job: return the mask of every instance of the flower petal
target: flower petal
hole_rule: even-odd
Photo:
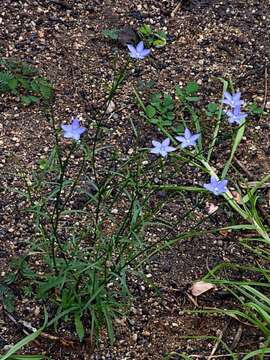
[[[195,134],[190,137],[190,142],[195,143],[196,141],[196,139],[197,141],[200,136],[200,134]]]
[[[144,50],[140,52],[141,57],[143,57],[143,58],[149,55],[151,51],[150,49],[144,49]]]
[[[72,124],[71,125],[73,130],[75,130],[79,128],[80,126],[80,121],[77,119],[73,119]]]
[[[61,126],[62,130],[66,131],[70,131],[71,129],[71,125],[69,125],[61,124]]]
[[[180,142],[185,142],[186,141],[185,137],[181,136],[176,136],[175,139]]]
[[[167,152],[172,152],[176,150],[177,149],[171,146],[167,146],[166,149]]]
[[[233,97],[229,92],[225,91],[224,94],[224,98],[225,98],[230,101],[232,101]]]
[[[152,143],[154,147],[160,147],[161,145],[161,143],[157,141],[153,140]]]
[[[158,148],[152,148],[150,151],[150,153],[157,154],[161,153],[160,152],[160,149]]]
[[[191,133],[189,129],[187,128],[186,127],[184,134],[185,138],[188,139],[191,137]]]
[[[239,92],[237,92],[232,96],[234,101],[237,102],[239,101],[241,96],[241,92],[237,91]]]
[[[140,53],[144,50],[144,45],[143,41],[141,41],[137,44],[136,49],[136,50],[139,54]]]
[[[73,138],[73,132],[71,131],[68,131],[64,132],[64,136],[63,134],[64,138]]]
[[[208,191],[213,192],[213,188],[211,184],[212,183],[206,183],[202,185],[204,186],[203,187],[208,190]]]
[[[166,157],[167,155],[167,151],[165,150],[161,150],[160,152],[161,156]]]
[[[166,139],[162,141],[162,145],[166,147],[169,146],[170,142],[170,140],[171,139],[167,138]]]
[[[86,131],[86,128],[82,127],[81,127],[77,129],[76,128],[76,132],[80,135]]]
[[[137,57],[137,52],[134,46],[133,46],[129,44],[127,44],[127,46],[130,52],[130,56],[133,57]]]

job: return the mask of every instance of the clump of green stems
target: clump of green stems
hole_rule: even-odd
[[[221,229],[197,230],[209,215],[196,223],[186,232],[175,235],[174,229],[195,210],[190,208],[176,223],[170,224],[162,217],[162,210],[166,203],[164,199],[155,202],[155,207],[152,200],[158,190],[175,192],[176,196],[190,191],[205,194],[206,190],[201,187],[170,184],[154,184],[155,174],[163,169],[164,161],[159,159],[150,163],[144,161],[148,150],[139,149],[139,131],[130,119],[134,135],[135,151],[128,159],[121,157],[117,150],[110,145],[101,145],[104,131],[104,120],[107,115],[107,108],[120,89],[126,78],[129,67],[128,62],[120,72],[116,73],[101,112],[93,115],[94,126],[95,130],[90,139],[64,145],[51,107],[46,109],[46,115],[51,122],[55,139],[55,145],[48,160],[40,160],[39,170],[30,180],[25,177],[27,191],[21,194],[27,198],[31,205],[28,210],[35,215],[35,235],[29,245],[29,258],[38,257],[42,263],[42,270],[35,274],[30,272],[32,294],[46,304],[53,303],[55,311],[50,314],[50,321],[45,309],[45,322],[42,328],[25,338],[6,354],[2,360],[14,355],[21,347],[33,340],[46,328],[52,325],[56,326],[60,320],[73,320],[76,332],[81,341],[89,334],[92,338],[97,337],[101,328],[105,323],[111,343],[115,338],[113,329],[115,318],[128,314],[129,305],[131,300],[128,282],[128,277],[142,267],[148,259],[158,252],[182,240],[211,233],[218,233]],[[263,277],[265,281],[249,282],[236,282],[219,278],[218,274],[223,265],[219,265],[206,275],[205,280],[224,286],[236,296],[242,305],[242,310],[227,310],[226,314],[235,318],[243,318],[259,328],[266,337],[266,348],[257,350],[255,356],[268,352],[267,344],[270,334],[270,301],[264,293],[265,289],[269,289],[269,270],[261,266],[248,268]],[[270,174],[266,176],[251,188],[247,187],[246,193],[242,194],[239,186],[235,184],[242,200],[240,205],[230,191],[223,195],[224,201],[241,218],[241,223],[222,228],[230,231],[251,232],[254,236],[242,239],[242,244],[258,255],[269,261],[269,230],[264,224],[256,208],[257,192],[269,180]],[[216,120],[213,136],[207,149],[201,137],[197,147],[194,151],[184,150],[171,156],[172,162],[182,163],[178,167],[179,175],[182,168],[187,165],[194,167],[209,175],[217,175],[212,160],[213,152],[217,144],[222,122],[222,106],[218,104],[218,110],[212,106],[208,109],[208,117],[212,113]],[[180,123],[163,125],[162,121],[156,123],[158,130],[171,140],[174,145],[178,145],[173,136],[182,127],[186,127],[186,113],[190,114],[190,120],[197,132],[203,134],[199,113],[194,105],[199,99],[196,94],[197,85],[191,83],[183,89],[177,86],[176,93]],[[235,130],[231,153],[223,168],[222,178],[228,175],[233,163],[233,158],[244,134],[245,123]],[[166,233],[155,244],[148,244],[145,240],[145,231],[151,226],[166,228]],[[149,123],[153,124],[149,111],[138,92],[134,88],[134,94]],[[106,154],[106,163],[100,165],[102,152]],[[229,86],[228,82],[222,79],[224,92]],[[232,269],[237,269],[237,265],[224,264]],[[73,171],[77,165],[75,178]],[[170,97],[170,111],[172,102]],[[256,245],[263,244],[263,248]],[[22,271],[17,273],[22,276]]]
[[[237,319],[244,319],[260,330],[265,337],[265,346],[245,355],[243,359],[250,359],[259,356],[262,360],[265,354],[270,354],[269,342],[270,338],[270,302],[269,298],[270,278],[269,262],[270,258],[269,247],[270,243],[269,230],[257,208],[257,202],[259,198],[257,192],[270,180],[270,174],[266,174],[262,179],[258,181],[251,187],[246,184],[244,194],[239,184],[233,183],[241,197],[240,205],[231,192],[227,191],[223,196],[226,204],[243,219],[241,223],[223,228],[229,231],[239,232],[243,235],[241,244],[252,252],[259,258],[257,266],[245,266],[229,263],[219,264],[206,275],[203,280],[226,288],[236,297],[241,305],[241,309],[224,310],[220,309],[213,309],[214,314],[219,313]],[[184,111],[189,113],[192,125],[202,136],[195,151],[181,151],[181,154],[173,154],[172,159],[185,162],[211,176],[218,176],[211,162],[212,156],[220,135],[223,115],[222,106],[213,103],[207,108],[206,116],[216,118],[216,124],[207,152],[202,142],[204,132],[200,122],[200,115],[193,104],[200,99],[195,96],[190,97],[186,89],[191,88],[197,91],[196,87],[190,83],[184,89],[176,88],[176,96],[180,103],[180,118],[184,127],[188,127],[183,115]],[[243,137],[246,125],[245,122],[235,130],[231,152],[228,159],[225,163],[220,178],[225,178],[233,165],[233,158]],[[260,280],[235,281],[217,276],[224,268],[236,271],[241,270],[246,270],[254,273]],[[165,137],[169,137],[174,145],[178,145],[173,136],[175,132],[175,127],[162,126],[161,122],[157,125],[159,130]],[[151,118],[147,116],[148,110],[138,92],[134,88],[134,94],[149,123],[152,123]],[[183,191],[185,186],[165,184],[155,187],[169,191]],[[223,94],[230,85],[233,92],[232,84],[221,78],[223,85]],[[188,186],[185,190],[199,192],[204,190],[199,188]],[[182,359],[193,359],[187,355],[177,353]],[[211,313],[211,310],[200,311],[195,309],[194,313]],[[237,354],[228,352],[232,359],[238,359]],[[171,353],[165,359],[173,359],[176,353]],[[243,236],[247,231],[251,236]],[[264,112],[255,110],[261,115]]]

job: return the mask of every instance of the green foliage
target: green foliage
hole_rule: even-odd
[[[151,26],[147,24],[142,24],[138,30],[139,36],[140,34],[141,39],[145,41],[147,46],[153,46],[157,48],[164,47],[167,43],[167,34],[163,31],[157,31],[153,30]]]
[[[13,312],[15,309],[14,301],[15,299],[13,292],[9,287],[8,285],[4,280],[1,284],[0,282],[0,299],[6,311],[11,312]]]
[[[151,96],[149,103],[145,108],[143,115],[145,117],[149,120],[151,124],[155,124],[160,128],[165,127],[172,126],[173,120],[175,116],[174,113],[174,103],[173,98],[169,95],[165,93],[164,94],[160,93],[156,93]]]
[[[263,109],[265,108],[260,107],[256,102],[253,102],[248,105],[248,110],[252,116],[261,117],[259,116],[267,115],[267,112]]]
[[[219,110],[219,106],[215,103],[209,103],[206,110],[206,115],[209,117],[214,117],[218,116]]]
[[[2,59],[0,62],[0,93],[10,93],[15,96],[19,97],[21,102],[26,106],[38,103],[42,100],[46,102],[52,101],[54,93],[52,85],[45,78],[38,75],[38,70],[31,66],[25,63],[19,61],[11,60],[6,60]]]
[[[118,39],[119,33],[120,30],[118,29],[103,29],[102,32],[103,36],[109,39],[114,40],[114,41]]]
[[[181,88],[178,84],[176,87],[176,95],[179,99],[180,101],[184,103],[189,102],[195,102],[199,100],[201,98],[195,95],[197,93],[199,89],[199,85],[195,82],[190,82],[183,88]]]

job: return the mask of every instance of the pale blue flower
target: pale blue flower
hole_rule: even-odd
[[[150,151],[151,153],[159,155],[157,154],[159,154],[164,157],[166,157],[168,153],[176,150],[176,148],[169,146],[170,144],[170,139],[168,138],[161,142],[155,141],[153,139],[152,143],[154,147]]]
[[[225,91],[224,94],[223,104],[225,104],[231,106],[233,108],[234,108],[243,104],[245,102],[239,98],[241,98],[241,92],[238,92],[231,94],[229,92]]]
[[[181,142],[181,148],[183,148],[191,146],[196,146],[196,142],[200,136],[200,134],[192,134],[188,128],[186,128],[184,132],[184,136],[178,136],[174,137],[180,142]]]
[[[80,120],[76,119],[78,118],[73,118],[72,121],[71,125],[68,125],[62,124],[61,127],[64,132],[64,137],[66,138],[70,138],[75,140],[79,140],[81,135],[85,132],[86,128],[82,127],[80,127]]]
[[[129,53],[130,56],[135,59],[143,59],[150,54],[150,50],[144,48],[144,44],[143,41],[140,41],[135,48],[133,45],[128,44],[127,46],[130,52]]]
[[[215,194],[215,195],[219,195],[227,192],[227,186],[228,180],[220,180],[216,177],[215,176],[211,176],[211,178],[210,183],[207,183],[202,186],[207,189],[209,191]]]
[[[228,116],[228,120],[230,124],[231,124],[235,123],[239,125],[242,124],[243,120],[249,115],[246,113],[242,113],[241,110],[240,106],[241,105],[237,106],[232,110],[229,110],[225,111],[226,115]]]

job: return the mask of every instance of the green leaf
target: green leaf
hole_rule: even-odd
[[[153,118],[152,120],[151,118],[151,122],[150,120],[151,124],[152,124],[156,125],[157,123],[158,125],[159,121],[157,118]]]
[[[187,96],[186,99],[187,100],[191,102],[195,102],[201,99],[199,98],[201,97],[196,96]]]
[[[241,125],[237,131],[232,148],[230,156],[225,165],[221,176],[223,179],[226,175],[228,171],[230,166],[233,159],[233,157],[243,137],[245,130],[245,123],[242,125]]]
[[[49,85],[41,84],[40,87],[40,92],[42,96],[45,100],[50,100],[52,98],[53,92],[52,87]]]
[[[3,296],[3,303],[4,307],[6,310],[6,311],[11,313],[14,312],[15,308],[14,301],[14,295],[9,291],[10,292],[5,292]]]
[[[10,90],[15,90],[17,88],[18,84],[18,80],[15,78],[11,79],[7,82],[9,83],[7,84]]]
[[[82,341],[84,337],[85,334],[83,325],[79,314],[75,314],[74,321],[75,319],[75,325],[76,331],[79,337],[80,341]]]
[[[179,85],[176,85],[175,91],[176,95],[180,100],[184,98],[184,93],[182,89],[181,89]]]
[[[214,113],[218,111],[219,109],[217,104],[213,103],[209,103],[207,107],[207,109],[210,113]]]
[[[40,92],[39,91],[39,85],[36,79],[35,79],[31,81],[31,87],[32,91],[34,91],[36,93]]]
[[[22,86],[25,90],[29,90],[30,88],[30,84],[29,80],[26,79],[22,77],[18,77],[17,79],[18,81]]]
[[[104,37],[114,40],[117,40],[118,38],[119,30],[115,29],[105,29],[101,31]]]
[[[157,48],[160,48],[165,46],[167,42],[165,38],[163,39],[157,39],[153,41],[153,45]]]
[[[190,95],[196,93],[199,89],[199,85],[195,82],[190,82],[186,85],[185,90],[188,95]]]
[[[161,93],[155,93],[157,94],[153,94],[150,99],[150,102],[153,104],[160,104],[161,98]]]
[[[248,109],[251,114],[251,115],[258,116],[265,115],[268,113],[266,112],[265,112],[263,108],[258,106],[256,102],[251,103],[248,107]]]
[[[8,89],[8,82],[13,79],[13,75],[8,71],[1,71],[0,74],[0,90],[3,91],[7,91]]]
[[[147,105],[146,108],[146,114],[148,118],[153,118],[156,114],[156,109],[151,105]]]
[[[165,93],[163,102],[164,106],[169,107],[173,105],[173,100],[171,96],[167,94],[166,95]]]
[[[151,35],[152,34],[152,30],[150,25],[144,24],[141,27],[140,25],[139,31],[138,29],[139,33],[140,33],[145,37],[147,37]]]
[[[28,95],[30,96],[22,96],[21,99],[22,102],[25,106],[29,106],[30,104],[39,102],[40,98],[39,100],[39,97]]]
[[[173,120],[175,116],[173,112],[168,112],[166,116],[168,120]]]

